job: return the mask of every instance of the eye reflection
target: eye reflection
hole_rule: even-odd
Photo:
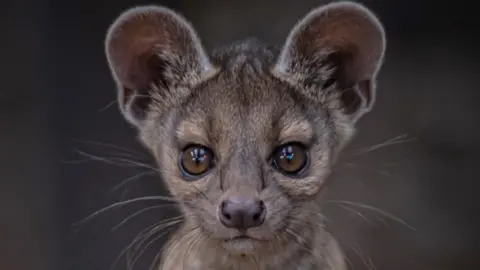
[[[273,164],[276,169],[286,174],[290,175],[294,175],[300,173],[305,168],[307,164],[308,158],[305,146],[299,143],[289,143],[281,146],[276,149],[273,156]]]
[[[213,167],[213,154],[211,150],[206,147],[198,145],[191,145],[183,150],[180,156],[180,165],[183,173],[192,176],[197,176],[201,175],[205,173]]]

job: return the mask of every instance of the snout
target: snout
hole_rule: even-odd
[[[250,228],[261,226],[265,220],[267,210],[263,201],[259,199],[254,199],[243,196],[233,196],[225,199],[219,204],[218,218],[223,225],[228,228],[235,229],[243,233]]]

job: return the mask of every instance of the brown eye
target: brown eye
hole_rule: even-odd
[[[273,158],[273,164],[276,169],[288,175],[294,175],[298,174],[303,171],[306,166],[308,162],[308,157],[307,152],[305,146],[299,143],[289,143],[278,147],[274,153]]]
[[[186,148],[181,152],[180,159],[180,166],[183,173],[192,176],[198,176],[203,174],[213,167],[213,154],[211,150],[203,146],[197,145],[191,145]]]

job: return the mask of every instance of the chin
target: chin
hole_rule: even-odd
[[[250,255],[257,253],[261,250],[261,248],[265,243],[265,241],[256,240],[252,238],[244,237],[239,237],[237,238],[223,240],[222,243],[223,248],[228,252],[233,255],[237,255],[241,256]]]

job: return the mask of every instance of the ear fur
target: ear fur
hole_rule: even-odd
[[[106,36],[105,49],[110,70],[118,88],[118,100],[121,110],[128,121],[137,126],[144,120],[153,98],[160,99],[160,103],[167,108],[170,103],[188,93],[190,88],[215,73],[216,69],[212,64],[205,51],[195,31],[188,21],[173,11],[163,7],[153,6],[143,6],[130,9],[121,14],[109,28]]]
[[[371,110],[375,100],[375,88],[376,76],[382,65],[386,43],[384,28],[376,16],[369,10],[362,5],[352,2],[341,1],[332,3],[315,9],[309,13],[293,28],[286,41],[276,64],[271,71],[274,75],[301,89],[308,95],[325,100],[333,99],[341,104],[344,113],[354,122],[365,113]]]

